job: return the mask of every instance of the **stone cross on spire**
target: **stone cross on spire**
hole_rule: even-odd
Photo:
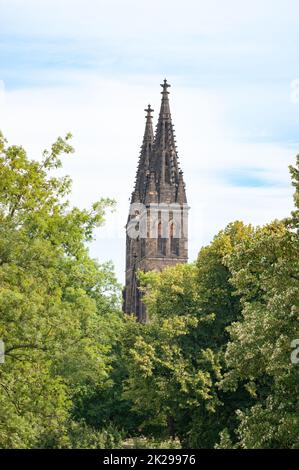
[[[171,86],[171,85],[167,83],[167,79],[166,78],[163,80],[163,84],[160,84],[160,85],[163,89],[164,90],[160,93],[170,93],[168,92],[167,92],[167,88]]]
[[[151,113],[155,111],[152,109],[150,104],[148,104],[148,107],[143,111],[147,112],[147,116],[145,117],[152,117],[151,114]]]

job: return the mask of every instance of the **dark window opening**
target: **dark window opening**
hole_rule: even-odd
[[[166,255],[166,247],[167,239],[162,237],[162,227],[161,223],[159,223],[158,228],[158,250],[159,254]]]
[[[172,224],[170,228],[170,249],[171,253],[177,256],[179,256],[179,238],[175,237],[174,236],[174,225]]]

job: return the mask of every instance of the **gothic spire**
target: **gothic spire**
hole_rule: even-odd
[[[167,90],[171,85],[167,83],[165,78],[161,85],[162,89],[161,95],[162,94],[161,104],[158,122],[154,141],[156,150],[166,150],[175,147],[174,135],[171,117],[169,102],[169,93]]]
[[[170,119],[170,112],[169,101],[168,97],[169,93],[167,90],[171,85],[167,83],[167,79],[164,79],[163,84],[160,85],[163,89],[162,93],[161,91],[162,97],[160,113],[160,116],[164,118],[165,119]]]
[[[153,117],[151,113],[154,111],[149,104],[147,108],[144,110],[146,113],[146,123],[143,141],[143,146],[148,146],[148,144],[152,144],[153,140],[153,134],[152,117]]]
[[[149,167],[150,165],[152,148],[154,136],[153,134],[152,117],[152,112],[154,111],[149,104],[147,108],[144,110],[146,113],[146,121],[144,135],[140,153],[139,160],[136,177],[135,186],[132,196],[132,202],[142,202],[144,198],[148,176],[149,176]]]
[[[131,201],[145,205],[129,209],[126,236],[126,283],[123,296],[124,300],[123,307],[124,312],[135,314],[139,322],[145,323],[148,319],[142,292],[139,288],[137,271],[160,271],[169,266],[187,262],[188,258],[187,234],[188,214],[186,206],[186,195],[183,175],[179,167],[169,103],[169,85],[165,79],[162,85],[162,97],[160,111],[155,136],[153,138],[152,117],[153,110],[148,106],[146,110],[146,117],[145,130],[141,148],[134,189]],[[131,237],[131,227],[142,229],[137,237]],[[180,238],[174,235],[178,223],[180,231]]]
[[[160,199],[163,199],[164,195],[163,193],[172,194],[172,197],[176,197],[180,177],[179,176],[179,169],[174,130],[172,122],[169,101],[169,94],[168,89],[170,85],[165,78],[161,85],[162,89],[162,95],[160,111],[153,145],[154,153],[151,170],[156,172],[160,190]]]

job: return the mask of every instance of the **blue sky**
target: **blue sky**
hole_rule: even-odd
[[[181,164],[185,174],[190,207],[190,259],[194,259],[201,245],[209,242],[215,233],[229,222],[238,218],[257,225],[288,215],[292,205],[290,181],[287,168],[298,152],[299,102],[294,81],[299,79],[299,3],[291,0],[254,0],[250,2],[211,0],[160,1],[128,0],[42,0],[0,0],[0,128],[11,142],[23,144],[34,158],[58,136],[70,131],[74,134],[75,156],[65,161],[65,170],[74,180],[73,203],[85,208],[101,196],[112,196],[118,201],[117,212],[108,216],[106,227],[98,232],[90,253],[102,260],[113,259],[119,279],[123,281],[124,259],[124,226],[143,132],[145,104],[152,103],[157,118],[160,98],[160,82],[166,76],[172,85],[170,98]]]

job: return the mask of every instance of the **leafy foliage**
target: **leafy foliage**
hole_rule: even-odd
[[[160,273],[151,272],[140,276],[145,288],[145,302],[149,310],[150,322],[144,326],[129,322],[125,346],[127,352],[129,377],[124,395],[133,401],[135,410],[146,413],[145,425],[159,425],[161,435],[179,436],[185,446],[213,447],[221,427],[231,419],[231,405],[238,397],[237,393],[229,394],[229,398],[216,386],[222,377],[222,370],[224,365],[223,350],[228,338],[225,327],[240,316],[241,309],[238,298],[232,295],[233,289],[229,282],[230,274],[224,262],[225,256],[232,251],[238,242],[251,236],[252,229],[237,222],[219,234],[209,246],[202,249],[195,265],[180,265],[165,269]],[[225,400],[229,403],[227,407],[223,406]]]
[[[105,211],[115,205],[110,199],[102,199],[87,210],[70,207],[67,198],[72,188],[69,177],[58,177],[56,170],[62,166],[61,154],[71,154],[70,135],[58,139],[39,161],[30,160],[22,147],[10,146],[0,134],[0,337],[5,343],[5,363],[0,365],[0,448],[116,448],[208,447],[227,448],[299,448],[299,422],[298,393],[299,367],[291,361],[292,343],[299,335],[299,162],[290,170],[295,191],[295,208],[289,218],[256,228],[237,221],[223,229],[208,246],[202,248],[195,263],[171,267],[159,272],[139,273],[150,322],[142,326],[132,316],[124,317],[120,312],[120,287],[117,283],[110,263],[101,264],[90,258],[86,245],[93,237],[94,228],[104,223]]]
[[[6,349],[5,362],[0,369],[0,414],[1,418],[0,447],[24,447],[46,445],[48,436],[60,435],[68,431],[66,424],[72,411],[74,397],[87,387],[102,387],[108,377],[111,359],[110,352],[121,323],[118,300],[119,289],[109,265],[100,266],[88,256],[85,242],[91,240],[93,228],[103,223],[105,210],[114,203],[109,200],[102,200],[94,205],[90,211],[69,208],[66,198],[70,191],[70,180],[66,177],[51,176],[50,171],[61,166],[60,153],[72,153],[68,135],[64,141],[60,137],[49,152],[44,152],[42,162],[30,161],[22,147],[7,147],[4,138],[0,138],[0,302],[0,337],[4,340]]]
[[[294,211],[291,219],[283,222],[275,222],[262,228],[258,228],[251,240],[237,249],[227,261],[233,274],[232,283],[242,300],[242,319],[229,328],[231,339],[227,345],[226,360],[229,370],[223,380],[222,387],[233,389],[242,381],[256,402],[244,412],[237,411],[239,419],[237,446],[258,448],[267,447],[299,447],[299,415],[298,396],[299,368],[291,362],[291,345],[293,340],[299,337],[299,266],[298,211]],[[298,207],[299,175],[298,168],[290,168],[296,190],[295,197],[296,208]],[[297,156],[297,166],[299,161]]]
[[[299,335],[299,247],[298,226],[299,156],[296,167],[290,168],[295,190],[295,210],[290,218],[256,228],[235,222],[219,233],[210,245],[201,249],[196,265],[178,266],[156,273],[141,274],[150,321],[145,327],[128,321],[125,347],[128,360],[128,376],[124,395],[132,400],[134,410],[146,415],[142,430],[149,424],[159,425],[158,431],[161,438],[178,436],[184,446],[200,447],[283,448],[299,447],[298,367],[291,362],[291,344]]]

